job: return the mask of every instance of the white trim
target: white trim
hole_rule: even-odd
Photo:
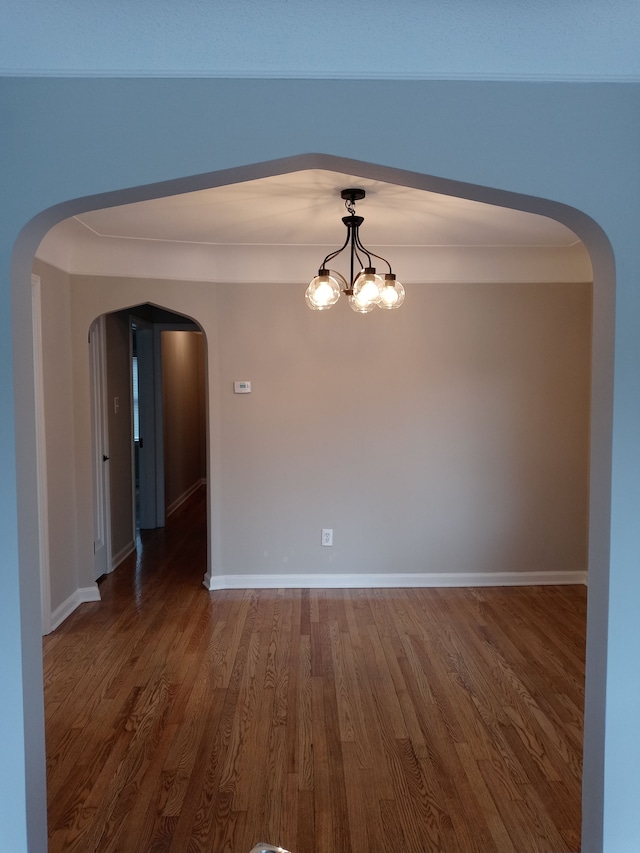
[[[174,512],[198,490],[202,485],[206,485],[206,478],[200,478],[181,495],[168,506],[166,510],[166,516],[167,518]]]
[[[587,571],[536,572],[467,573],[332,574],[220,575],[212,576],[208,571],[203,580],[204,586],[211,591],[230,589],[310,588],[386,588],[427,587],[480,587],[558,585],[587,585]]]
[[[95,581],[103,571],[112,571],[112,553],[110,503],[110,481],[108,460],[110,455],[109,448],[109,434],[107,412],[107,371],[106,348],[106,327],[105,314],[92,323],[89,334],[89,357],[91,398],[92,460],[93,517],[94,561],[93,573]],[[104,559],[97,563],[96,558],[96,544],[101,542],[100,551],[104,548]]]
[[[128,544],[123,547],[117,554],[112,557],[111,564],[111,571],[113,571],[131,554],[136,551],[136,544],[134,540],[131,540]]]
[[[54,631],[81,603],[100,601],[101,598],[97,583],[92,586],[78,589],[58,607],[51,613],[51,625],[50,630]]]
[[[31,274],[32,294],[33,351],[36,420],[36,459],[37,475],[38,529],[40,571],[41,629],[44,636],[52,631],[49,543],[46,441],[42,343],[41,302],[41,276]]]
[[[155,269],[150,270],[148,275],[141,274],[140,270],[124,271],[107,271],[103,267],[66,268],[53,261],[48,252],[39,250],[35,257],[42,263],[64,274],[88,277],[92,276],[113,279],[137,279],[141,281],[166,281],[182,285],[189,283],[217,285],[230,283],[221,277],[212,277],[210,268],[207,275],[200,275],[191,268],[188,277],[182,279],[166,272],[166,266],[163,270]],[[547,284],[577,284],[592,285],[592,280],[579,269],[578,274],[569,274],[563,277],[559,272],[554,278],[546,277],[543,272],[536,278],[528,267],[519,277],[511,275],[489,281],[489,277],[453,275],[447,278],[437,277],[426,280],[424,276],[410,280],[403,275],[403,281],[414,286],[486,284],[532,285]],[[250,279],[245,276],[242,280],[233,279],[233,284],[254,286],[284,284],[293,288],[301,286],[299,281],[284,281],[282,274],[278,277],[265,275],[264,280]]]
[[[208,283],[279,284],[297,286],[308,277],[308,268],[317,266],[319,248],[305,244],[231,244],[195,243],[133,237],[102,237],[80,233],[67,221],[46,235],[37,251],[37,259],[73,275]],[[517,284],[530,282],[569,283],[592,279],[591,262],[580,240],[567,244],[546,244],[480,245],[462,244],[413,246],[409,245],[393,246],[394,265],[402,269],[404,285],[472,282]],[[387,255],[386,246],[380,246],[381,254]]]

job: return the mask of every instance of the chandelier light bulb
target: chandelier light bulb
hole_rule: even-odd
[[[340,297],[341,289],[338,281],[331,272],[325,269],[320,269],[318,275],[313,278],[308,287],[305,296],[307,304],[312,310],[325,310],[333,306]]]
[[[379,307],[387,309],[394,309],[400,307],[404,301],[405,297],[405,290],[402,284],[397,280],[393,274],[385,274],[379,303]]]
[[[383,280],[380,276],[376,275],[374,268],[365,268],[357,277],[354,284],[354,295],[360,303],[373,303],[375,306],[380,301],[381,295],[381,290],[384,286]]]
[[[315,289],[313,296],[313,301],[318,308],[323,308],[328,306],[332,303],[334,296],[334,291],[328,281],[321,281]]]
[[[369,313],[375,309],[378,303],[374,300],[369,300],[361,293],[349,296],[349,302],[351,309],[357,313]]]

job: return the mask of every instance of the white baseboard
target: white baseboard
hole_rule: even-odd
[[[92,586],[78,589],[70,596],[58,607],[51,613],[50,627],[50,631],[55,630],[81,603],[100,601],[101,598],[97,583]]]
[[[380,588],[433,587],[480,587],[558,585],[587,585],[587,572],[572,572],[520,572],[498,573],[409,573],[387,574],[320,574],[298,575],[289,574],[267,575],[211,575],[208,571],[202,583],[210,591],[231,589],[310,588]]]
[[[185,501],[189,499],[194,492],[198,490],[201,486],[206,484],[206,478],[202,478],[197,481],[190,487],[179,497],[170,504],[166,509],[166,517],[168,517],[182,505]]]
[[[136,544],[134,540],[131,540],[128,544],[121,549],[117,554],[112,557],[111,566],[111,571],[113,571],[131,554],[136,550]]]

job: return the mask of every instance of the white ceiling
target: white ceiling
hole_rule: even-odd
[[[347,233],[340,219],[346,212],[339,192],[345,187],[360,187],[366,190],[367,197],[357,204],[357,213],[365,218],[360,235],[366,246],[461,247],[483,246],[506,247],[567,247],[580,243],[575,234],[562,224],[542,216],[325,170],[308,170],[85,213],[75,217],[76,221],[99,237],[212,245],[299,246],[338,247]]]
[[[326,255],[341,246],[347,233],[341,220],[346,212],[340,192],[347,187],[360,187],[366,190],[366,198],[357,203],[357,213],[365,218],[360,237],[369,250],[388,259],[403,283],[452,282],[583,282],[592,280],[591,261],[585,247],[573,232],[560,223],[542,216],[333,171],[313,169],[83,213],[59,223],[44,236],[35,256],[70,274],[220,282],[299,284],[309,281]],[[341,257],[334,266],[340,271],[348,259]]]

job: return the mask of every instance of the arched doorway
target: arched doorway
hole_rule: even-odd
[[[205,378],[206,372],[205,338],[200,327],[189,318],[147,303],[113,312],[104,316],[104,377],[92,369],[92,386],[105,387],[103,417],[92,419],[97,471],[102,463],[108,470],[109,510],[99,528],[110,528],[110,552],[113,556],[106,571],[112,571],[135,549],[136,530],[163,527],[165,519],[191,492],[207,481],[206,438],[207,414]],[[94,479],[94,506],[101,506],[99,477]],[[105,438],[101,439],[99,431],[101,420],[105,423]]]
[[[502,198],[502,194],[498,194],[490,192],[485,193],[485,192],[476,188],[473,192],[466,188],[455,187],[447,182],[442,182],[439,186],[443,187],[447,186],[453,194],[454,189],[458,189],[461,193],[463,188],[467,192],[471,192],[476,198],[481,197],[494,202],[499,198]],[[546,209],[544,204],[536,200],[535,203],[531,203],[530,207],[534,207],[540,211]],[[548,209],[550,213],[553,209],[554,213],[558,213],[557,209],[551,204]],[[380,174],[379,170],[373,170]],[[515,203],[513,199],[508,200]],[[416,181],[420,184],[420,179]],[[507,201],[507,196],[503,200]],[[577,220],[581,219],[578,215]],[[397,178],[397,174],[393,176]]]

